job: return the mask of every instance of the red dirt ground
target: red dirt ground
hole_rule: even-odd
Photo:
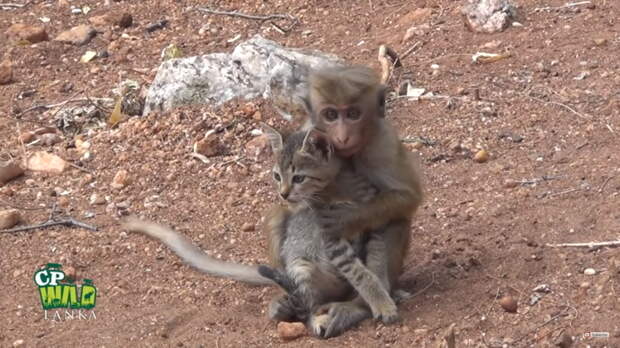
[[[108,7],[101,1],[32,1],[23,8],[0,11],[0,58],[12,61],[15,82],[0,86],[0,157],[20,159],[37,150],[51,151],[93,173],[73,168],[57,176],[30,172],[0,188],[0,209],[18,208],[26,225],[46,221],[54,204],[58,212],[100,227],[98,232],[62,227],[0,234],[0,269],[3,283],[0,298],[0,345],[47,346],[189,346],[222,347],[271,346],[283,344],[265,313],[266,304],[277,292],[209,277],[190,269],[160,243],[120,230],[119,215],[131,213],[166,223],[188,236],[208,252],[228,260],[249,263],[265,262],[266,241],[259,231],[261,213],[276,199],[270,177],[271,159],[247,156],[244,149],[257,120],[245,115],[246,102],[232,102],[217,110],[204,106],[192,106],[143,118],[132,118],[111,129],[104,127],[82,136],[91,143],[92,160],[81,162],[70,133],[54,146],[21,146],[18,134],[52,124],[56,109],[21,112],[34,105],[63,102],[78,92],[91,97],[112,97],[112,88],[127,78],[148,84],[154,78],[162,48],[175,42],[186,56],[231,50],[234,44],[226,42],[238,34],[244,39],[260,33],[287,46],[319,49],[379,69],[376,54],[379,44],[387,44],[401,53],[419,42],[389,83],[395,89],[406,78],[436,95],[451,96],[418,102],[400,98],[389,103],[389,114],[403,138],[418,136],[434,141],[416,150],[420,153],[428,196],[412,228],[414,240],[402,284],[417,295],[399,307],[403,322],[389,327],[367,319],[361,326],[326,342],[306,336],[288,344],[298,346],[360,346],[434,347],[450,324],[456,324],[457,347],[553,347],[562,334],[575,337],[575,347],[620,347],[620,252],[615,248],[549,248],[545,244],[620,240],[620,3],[612,0],[592,0],[593,6],[579,6],[547,12],[534,9],[565,4],[558,0],[519,0],[522,25],[493,35],[467,32],[457,11],[464,1],[439,0],[401,1],[210,1],[209,6],[251,13],[291,13],[302,22],[285,36],[266,23],[204,14],[196,10],[201,1],[113,1]],[[78,278],[92,278],[99,291],[94,321],[45,321],[32,276],[35,270],[50,261],[77,269]],[[51,41],[30,45],[13,44],[4,33],[12,23],[41,24],[39,17],[51,18],[44,26],[51,37],[98,14],[131,13],[135,23],[128,29],[108,29],[80,48]],[[218,128],[227,155],[213,157],[208,165],[189,156],[194,141],[207,130]],[[472,64],[471,55],[479,51],[513,54],[508,58],[488,64]],[[86,50],[100,51],[108,48],[110,57],[82,64],[78,60]],[[127,169],[131,183],[121,190],[109,186],[118,170]],[[270,104],[258,102],[263,119],[285,126]],[[497,301],[507,294],[519,300],[517,313],[506,313]],[[429,29],[406,42],[400,41],[409,26],[427,24]],[[529,304],[535,286],[546,283],[551,291],[533,305]],[[166,28],[145,35],[145,26],[164,18],[170,21]],[[482,147],[491,154],[488,163],[475,163],[472,155]],[[89,14],[72,14],[69,5],[92,8]],[[108,199],[102,206],[88,203],[92,193]],[[583,338],[588,332],[609,332],[609,338]],[[256,225],[256,231],[241,231],[244,224]],[[19,97],[26,90],[37,90],[33,96]],[[596,275],[584,275],[585,268],[596,269]],[[137,38],[133,40],[120,37],[124,33]]]

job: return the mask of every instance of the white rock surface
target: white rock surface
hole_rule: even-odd
[[[462,7],[461,12],[463,13],[465,22],[470,29],[475,32],[484,32],[489,33],[500,32],[507,28],[516,16],[516,8],[507,0],[468,0],[466,5]]]
[[[153,111],[165,111],[182,105],[195,104],[208,104],[216,106],[237,97],[248,99],[259,97],[272,98],[275,105],[287,114],[293,113],[301,109],[299,97],[304,95],[307,87],[306,80],[309,69],[344,63],[338,57],[314,51],[283,47],[277,43],[257,35],[241,43],[230,53],[214,53],[206,55],[168,60],[162,63],[147,95],[143,115],[146,115]]]

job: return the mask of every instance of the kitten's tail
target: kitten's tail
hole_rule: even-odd
[[[187,263],[197,269],[212,276],[221,277],[256,285],[274,285],[273,281],[260,275],[257,266],[253,266],[219,260],[210,256],[195,245],[188,238],[177,232],[165,226],[150,222],[143,221],[133,217],[125,220],[122,226],[125,230],[143,233],[151,237],[158,239],[166,245]]]

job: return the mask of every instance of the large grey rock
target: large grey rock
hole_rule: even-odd
[[[511,4],[509,0],[469,0],[461,9],[466,24],[471,31],[478,32],[492,33],[502,31],[507,28],[516,17],[517,13],[515,7]]]
[[[338,57],[315,51],[287,48],[257,35],[239,44],[231,54],[219,53],[169,60],[162,63],[154,80],[147,93],[143,115],[156,111],[165,111],[182,105],[195,104],[206,104],[217,106],[234,98],[252,99],[258,97],[271,98],[276,106],[287,114],[300,108],[300,97],[304,95],[307,88],[306,80],[309,69],[343,63]]]

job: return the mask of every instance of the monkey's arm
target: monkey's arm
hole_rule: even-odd
[[[265,233],[268,243],[268,258],[271,265],[276,268],[281,268],[280,250],[286,227],[286,223],[292,212],[286,207],[278,205],[273,205],[264,217],[263,232]]]

